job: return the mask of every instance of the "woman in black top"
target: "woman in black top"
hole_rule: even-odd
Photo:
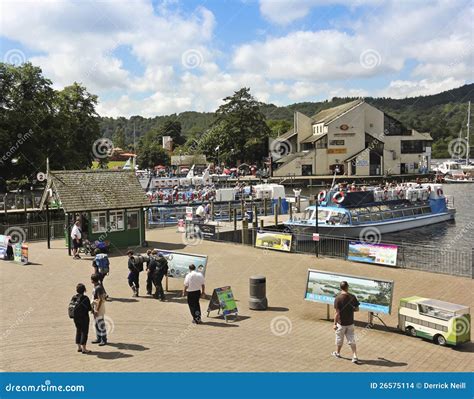
[[[79,300],[74,312],[74,321],[76,328],[76,343],[78,347],[77,351],[84,353],[90,353],[91,351],[86,349],[86,345],[88,337],[89,326],[90,322],[89,314],[92,310],[90,300],[88,296],[84,295],[86,288],[84,284],[79,283],[76,288],[77,296]]]

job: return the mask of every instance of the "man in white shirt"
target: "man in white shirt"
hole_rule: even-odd
[[[186,276],[184,282],[183,292],[183,296],[185,296],[187,291],[187,300],[190,311],[193,318],[193,323],[197,324],[201,324],[201,311],[199,301],[201,294],[204,298],[205,294],[205,281],[204,277],[201,273],[196,271],[195,265],[189,265],[189,272]]]
[[[196,210],[196,215],[199,221],[201,221],[205,219],[205,209],[203,205],[201,203]]]
[[[81,246],[82,230],[81,232],[80,226],[80,222],[81,221],[77,220],[74,225],[71,232],[71,237],[73,248],[72,252],[73,254],[73,258],[76,259],[80,259],[80,257],[78,253],[78,250]]]

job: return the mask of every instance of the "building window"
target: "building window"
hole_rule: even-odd
[[[110,211],[109,214],[109,219],[110,231],[117,231],[124,230],[124,212],[122,211]]]
[[[92,233],[97,233],[106,232],[107,230],[107,216],[106,212],[93,212],[91,213],[92,223]]]
[[[130,211],[132,212],[127,212],[127,228],[128,230],[133,229],[137,229],[138,227],[138,211]]]
[[[401,153],[406,154],[411,154],[413,153],[420,154],[424,152],[426,147],[423,140],[404,140],[406,141],[401,141]]]
[[[328,144],[327,136],[325,136],[320,139],[321,140],[316,141],[316,149],[326,149]]]
[[[384,134],[388,136],[401,136],[399,135],[407,136],[411,135],[411,131],[406,128],[402,123],[395,119],[385,114],[384,115]]]
[[[341,146],[345,145],[345,140],[330,140],[329,144],[335,146]]]

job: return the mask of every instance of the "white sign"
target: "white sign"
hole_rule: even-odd
[[[186,207],[186,221],[192,221],[193,219],[193,208],[191,207]]]
[[[320,236],[319,233],[313,233],[312,238],[313,241],[318,241],[320,240]]]

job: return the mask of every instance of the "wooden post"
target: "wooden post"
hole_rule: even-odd
[[[234,227],[234,231],[238,230],[237,229],[237,209],[233,209],[233,215]]]
[[[50,241],[50,222],[49,207],[48,200],[46,200],[46,215],[47,233],[47,248],[49,249],[51,248]]]
[[[279,212],[281,211],[282,207],[282,199],[280,196],[278,199],[278,208]]]
[[[257,228],[258,224],[258,209],[257,205],[254,205],[254,217],[255,223],[254,221],[253,227]]]
[[[167,293],[169,291],[168,284],[168,275],[166,275],[165,285],[165,289]]]
[[[264,220],[262,219],[260,219],[260,227],[263,231],[264,225]]]
[[[68,255],[71,256],[71,235],[70,237],[71,231],[71,227],[69,224],[69,219],[68,214],[65,214],[65,221],[67,238],[68,248]]]
[[[279,214],[278,204],[275,204],[274,207],[274,218],[275,226],[278,226],[278,212]]]
[[[291,202],[287,203],[289,204],[289,215],[290,221],[293,217],[292,203]]]
[[[245,200],[241,199],[241,217],[243,221],[244,218],[244,201]]]
[[[264,216],[267,216],[267,198],[265,198],[263,199],[264,211]]]
[[[230,201],[229,200],[228,206],[229,222],[233,221],[232,220],[232,205]]]
[[[244,244],[246,243],[246,239],[248,228],[248,221],[244,219],[242,219],[242,228],[241,233],[242,231],[242,244]]]
[[[210,209],[211,215],[211,220],[214,221],[214,201],[211,201]]]

